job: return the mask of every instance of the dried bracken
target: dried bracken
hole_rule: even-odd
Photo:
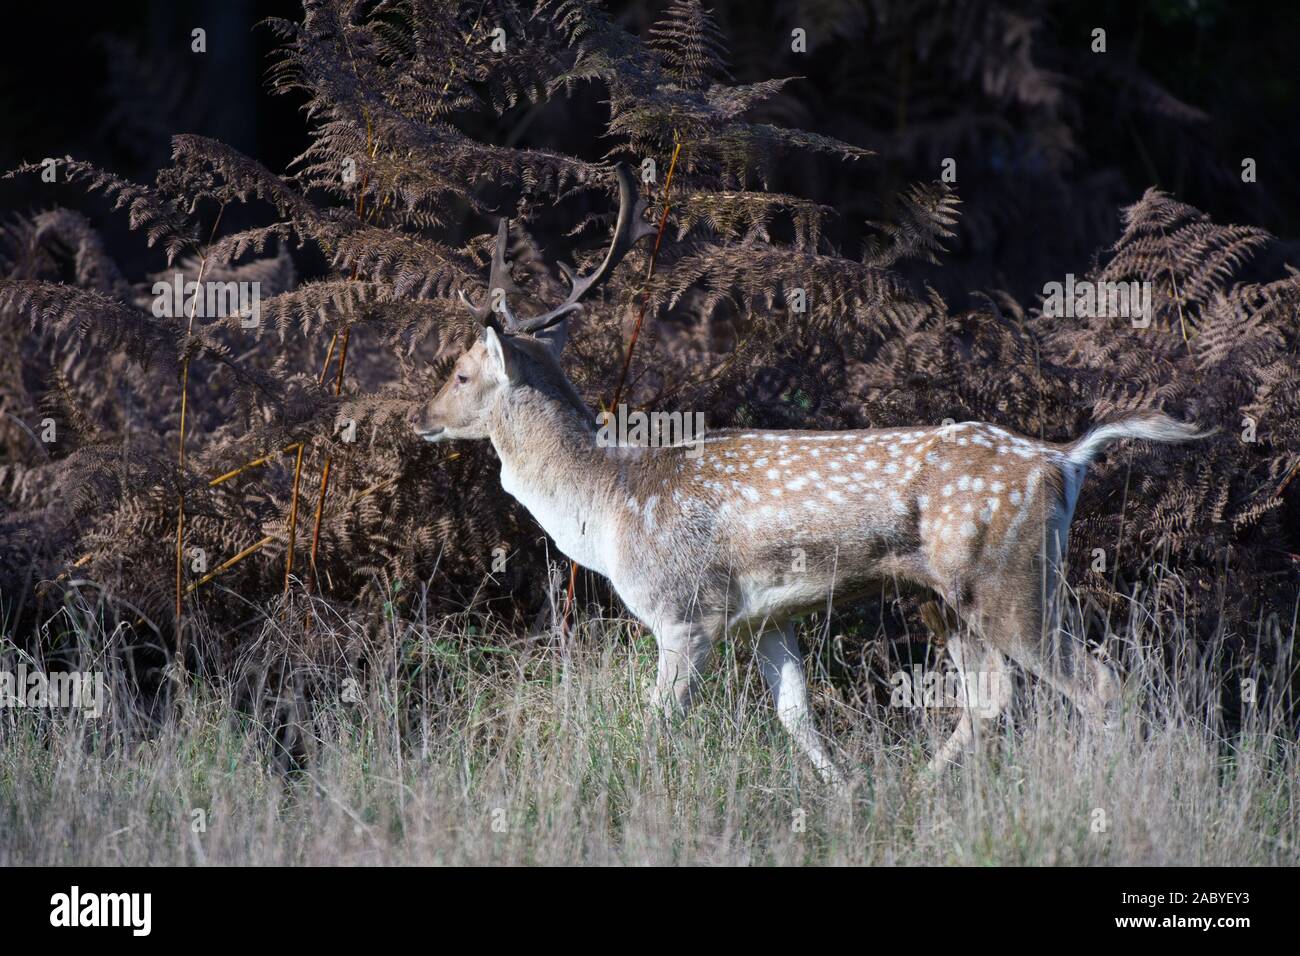
[[[1078,281],[1150,283],[1152,311],[1140,327],[1127,316],[1063,317],[1000,293],[963,312],[909,279],[909,265],[939,263],[957,231],[976,236],[996,194],[938,183],[899,184],[865,249],[838,250],[826,236],[832,208],[766,187],[778,163],[810,154],[866,165],[873,150],[749,117],[789,81],[734,84],[720,33],[700,3],[678,0],[644,40],[584,0],[541,3],[309,0],[302,21],[271,23],[284,45],[271,79],[276,90],[304,97],[313,145],[284,176],[219,142],[183,134],[152,186],[128,183],[79,161],[59,161],[58,176],[108,194],[167,262],[156,276],[125,277],[86,218],[63,209],[12,219],[0,238],[0,618],[15,635],[37,635],[68,579],[93,582],[114,600],[123,624],[172,647],[176,500],[185,495],[185,612],[211,624],[237,655],[247,602],[277,601],[285,587],[290,514],[297,493],[295,578],[305,575],[310,503],[323,502],[316,562],[317,594],[366,614],[402,613],[413,581],[430,580],[445,609],[477,608],[523,623],[545,604],[548,554],[540,529],[501,492],[491,450],[422,445],[403,421],[413,402],[427,396],[477,330],[458,295],[480,303],[498,216],[512,219],[511,279],[534,305],[562,300],[565,287],[535,237],[559,238],[580,274],[596,264],[612,225],[615,158],[635,169],[656,223],[669,159],[682,143],[664,244],[646,294],[649,313],[623,395],[641,409],[706,410],[709,426],[840,428],[982,420],[1055,442],[1078,436],[1091,420],[1148,406],[1221,430],[1193,450],[1156,448],[1113,453],[1098,461],[1076,513],[1072,577],[1103,641],[1126,620],[1125,599],[1151,579],[1181,583],[1162,605],[1189,623],[1188,640],[1228,635],[1233,667],[1270,656],[1270,635],[1295,617],[1300,448],[1299,272],[1262,277],[1247,270],[1270,236],[1252,227],[1224,225],[1154,189],[1123,213],[1123,234]],[[646,269],[640,247],[574,319],[566,368],[593,408],[615,392]],[[593,84],[609,102],[607,123],[588,138],[603,160],[482,141],[469,131],[525,102],[547,104]],[[1068,148],[1058,78],[1033,66],[1013,29],[1002,53],[987,46],[959,71],[1038,117],[1040,136]],[[156,315],[154,283],[193,279],[206,249],[206,280],[261,283],[260,322],[225,316]],[[220,207],[246,203],[266,221],[204,242]],[[320,250],[330,274],[300,282],[291,255],[304,244]],[[189,363],[185,467],[178,469],[179,370]],[[1150,110],[1194,124],[1185,106],[1137,85]],[[916,125],[907,143],[860,142],[906,154],[927,150]],[[937,42],[959,28],[930,15]]]

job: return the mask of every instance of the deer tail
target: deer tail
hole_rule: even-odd
[[[1200,430],[1193,424],[1180,421],[1160,412],[1152,411],[1135,412],[1118,420],[1095,426],[1066,449],[1066,458],[1075,466],[1085,466],[1107,445],[1113,441],[1132,438],[1154,441],[1175,443],[1200,439],[1214,433],[1217,429]]]

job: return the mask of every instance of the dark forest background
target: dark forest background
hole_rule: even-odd
[[[852,256],[864,239],[864,224],[888,214],[878,203],[914,181],[936,178],[943,157],[956,159],[963,205],[957,235],[941,265],[912,265],[904,270],[962,308],[973,290],[1005,289],[1024,302],[1067,271],[1080,272],[1097,250],[1115,241],[1119,210],[1156,185],[1221,222],[1251,222],[1283,240],[1268,257],[1292,259],[1300,211],[1300,55],[1300,5],[1269,0],[1173,0],[977,3],[835,0],[765,4],[722,0],[709,5],[729,48],[730,74],[740,84],[778,76],[803,76],[762,109],[776,121],[877,151],[871,163],[784,162],[774,172],[771,191],[796,193],[835,209],[831,237]],[[271,95],[263,81],[275,38],[257,23],[267,17],[297,17],[301,5],[287,0],[117,0],[101,4],[19,4],[9,9],[0,42],[0,169],[68,153],[136,181],[149,181],[170,155],[171,135],[185,131],[214,137],[280,171],[310,144],[300,99]],[[606,145],[593,138],[607,114],[597,88],[558,103],[521,104],[475,134],[486,141],[551,149],[595,160]],[[49,190],[29,179],[0,182],[0,209],[88,202],[77,187]],[[643,36],[669,4],[612,2],[606,5],[624,28]],[[156,264],[140,243],[110,241],[129,273]],[[196,25],[208,30],[208,53],[190,53],[189,31]],[[789,35],[795,26],[808,30],[808,54],[791,53]],[[1242,183],[1239,164],[1247,155],[1258,161],[1258,182]],[[1108,53],[1091,53],[1091,30],[1106,29]],[[126,236],[122,219],[104,215],[95,226]],[[1004,49],[1004,76],[990,75],[987,64]]]
[[[0,622],[38,643],[65,590],[93,581],[102,613],[144,633],[156,661],[183,647],[181,622],[229,654],[265,625],[244,603],[293,602],[309,560],[308,596],[369,621],[416,609],[415,582],[440,612],[499,615],[519,634],[547,611],[548,553],[541,529],[501,491],[491,449],[421,444],[403,421],[478,332],[455,293],[479,294],[498,215],[514,217],[516,277],[536,300],[558,301],[557,258],[591,268],[610,230],[610,159],[655,157],[662,175],[677,142],[684,150],[653,282],[636,254],[574,324],[565,367],[593,409],[617,390],[635,298],[645,293],[651,312],[624,395],[641,409],[708,409],[708,427],[852,428],[981,419],[1052,441],[1071,439],[1106,414],[1155,407],[1220,431],[1194,451],[1129,447],[1098,462],[1081,497],[1072,539],[1072,571],[1093,641],[1111,644],[1142,593],[1172,650],[1196,645],[1240,671],[1289,659],[1300,561],[1300,271],[1300,179],[1300,4],[1257,2],[864,2],[667,4],[493,1],[488,15],[527,41],[498,56],[474,3],[248,2],[27,5],[5,14],[0,88],[0,208]],[[221,276],[262,281],[268,321],[251,337],[235,323],[158,320],[147,310],[149,280],[165,268],[193,270],[210,250]],[[1155,316],[1147,329],[1116,316],[1044,317],[1041,290],[1069,274],[1152,286]],[[865,648],[924,634],[916,598],[884,594],[841,628]],[[220,574],[180,567],[180,541],[207,549]],[[32,164],[63,155],[74,159],[50,185]],[[582,581],[578,605],[609,603],[600,582]],[[357,443],[337,437],[342,415],[363,422]],[[37,422],[58,421],[58,443],[36,440]],[[787,307],[795,286],[814,303],[805,315]],[[341,179],[341,159],[361,159],[358,182]],[[184,461],[177,454],[181,407],[188,409]],[[937,184],[945,159],[956,161],[956,184]],[[807,53],[791,51],[791,30],[806,30]],[[206,30],[206,53],[191,52],[193,28]],[[1255,160],[1256,181],[1242,182],[1242,159]],[[1093,30],[1105,29],[1106,53],[1093,53]],[[282,16],[280,37],[258,22]]]

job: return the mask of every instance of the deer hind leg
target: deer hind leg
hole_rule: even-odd
[[[654,631],[658,647],[658,660],[656,681],[650,703],[653,708],[667,715],[682,713],[688,710],[702,672],[707,663],[720,628],[699,620],[661,624]]]
[[[956,729],[934,756],[929,765],[932,771],[942,770],[975,741],[976,720],[994,720],[1009,706],[1012,689],[1010,674],[1003,654],[994,647],[969,637],[964,638],[954,633],[947,638],[948,651],[957,669],[964,694],[964,707]]]
[[[994,645],[1028,672],[1057,689],[1090,718],[1108,727],[1114,727],[1119,695],[1119,681],[1111,668],[1091,654],[1084,643],[1061,629],[1050,598],[1039,585],[1017,590],[1008,582],[995,579],[978,594],[982,604],[980,618],[984,631]]]
[[[1111,667],[1094,656],[1081,641],[1060,632],[1037,639],[1032,634],[1008,648],[1007,653],[1025,669],[1061,692],[1091,720],[1108,730],[1117,727],[1120,683]]]
[[[1045,625],[1040,646],[1046,650],[1048,666],[1065,677],[1064,693],[1094,721],[1111,731],[1118,727],[1121,691],[1121,684],[1115,670],[1089,651],[1085,643],[1062,628],[1065,593],[1064,564],[1072,509],[1057,516],[1057,520],[1048,527],[1045,554],[1045,573],[1043,583],[1043,605],[1045,609]]]
[[[844,788],[844,778],[824,748],[811,716],[802,657],[798,641],[796,625],[792,622],[764,629],[757,640],[756,653],[762,675],[771,692],[778,719],[799,748],[808,758],[824,781],[837,788]]]

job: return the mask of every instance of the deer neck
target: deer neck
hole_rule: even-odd
[[[489,436],[502,464],[501,476],[502,488],[523,504],[567,557],[608,577],[613,548],[614,513],[610,505],[619,480],[617,463],[596,442],[597,429],[592,415],[568,396],[553,396],[529,385],[513,389],[502,399]]]

